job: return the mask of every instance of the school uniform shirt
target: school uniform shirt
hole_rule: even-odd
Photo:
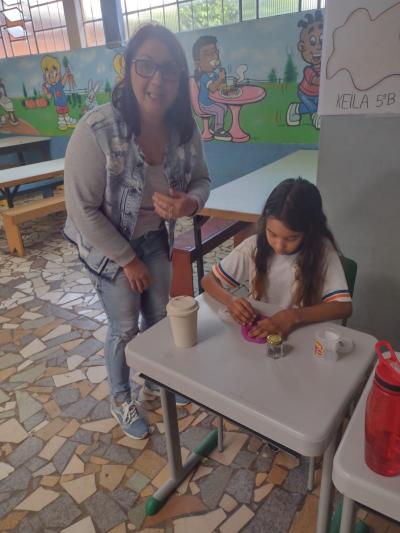
[[[244,285],[248,289],[250,297],[252,284],[255,274],[254,254],[256,247],[256,234],[245,240],[239,245],[227,256],[212,267],[212,272],[221,282],[225,288],[234,289]],[[296,265],[298,253],[288,255],[279,255],[273,254],[269,259],[268,264],[266,289],[261,297],[261,301],[271,303],[283,308],[288,308],[292,306]],[[323,284],[321,302],[350,302],[351,299],[346,280],[339,256],[330,242],[326,240],[325,249],[325,276]]]

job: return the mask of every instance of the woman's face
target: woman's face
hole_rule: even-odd
[[[137,100],[142,117],[147,117],[153,119],[159,119],[163,117],[168,109],[174,102],[178,94],[179,85],[181,70],[168,48],[160,41],[149,37],[138,50],[135,57],[136,62],[132,63],[130,69],[131,80],[133,91]],[[156,68],[154,73],[151,72],[156,64]]]
[[[297,232],[290,229],[275,217],[269,216],[267,220],[266,229],[266,237],[269,244],[277,255],[289,255],[296,252],[299,248],[302,242],[304,234],[301,232]]]

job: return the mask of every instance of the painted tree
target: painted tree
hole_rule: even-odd
[[[105,89],[105,92],[110,94],[112,92],[112,88],[109,80],[107,79],[106,78],[105,86],[104,91]]]
[[[22,89],[24,97],[25,98],[29,97],[28,96],[26,87],[24,83],[22,83]]]
[[[273,68],[272,68],[268,75],[268,79],[267,77],[268,82],[273,83],[277,83],[278,80],[276,70]]]
[[[298,72],[293,60],[292,55],[291,53],[287,53],[287,59],[284,71],[284,81],[285,83],[289,83],[296,82],[297,80]]]

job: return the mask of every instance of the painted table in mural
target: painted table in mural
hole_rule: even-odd
[[[6,137],[0,138],[0,155],[14,153],[17,155],[20,165],[24,165],[26,162],[24,156],[24,151],[32,147],[36,147],[40,149],[42,154],[43,160],[50,160],[50,137],[18,136],[12,136],[10,137]]]
[[[13,201],[14,197],[17,192],[20,185],[30,183],[36,182],[51,178],[56,178],[64,175],[64,170],[65,158],[59,158],[61,159],[50,160],[32,164],[19,166],[0,170],[0,189],[7,201],[8,207],[13,207]]]
[[[250,139],[250,135],[243,131],[240,125],[240,113],[243,106],[246,105],[255,103],[263,99],[266,94],[265,90],[261,87],[249,85],[237,86],[237,96],[234,92],[226,95],[220,91],[210,94],[210,98],[216,102],[227,105],[232,114],[232,124],[229,133],[231,134],[233,142],[245,142]]]
[[[216,431],[212,432],[182,464],[176,406],[172,391],[178,392],[210,410],[259,435],[270,439],[304,456],[311,457],[323,456],[322,475],[316,532],[323,533],[327,531],[332,483],[332,465],[336,444],[336,434],[342,418],[365,376],[374,357],[373,349],[376,339],[365,333],[335,325],[335,329],[341,330],[355,342],[355,351],[332,364],[318,360],[313,355],[313,340],[320,324],[307,325],[292,332],[288,339],[288,351],[285,357],[275,360],[266,357],[264,345],[250,344],[244,341],[237,325],[223,321],[218,313],[222,306],[206,294],[197,298],[199,304],[198,325],[198,343],[190,348],[178,348],[174,346],[168,316],[126,345],[126,357],[128,365],[160,385],[168,456],[172,477],[147,501],[146,510],[147,514],[154,514],[194,467],[217,445]],[[254,302],[256,309],[267,316],[276,311],[276,305]]]
[[[202,292],[200,281],[204,274],[203,259],[201,251],[202,247],[201,234],[201,225],[208,217],[212,217],[253,223],[257,222],[267,197],[280,182],[289,177],[304,177],[316,185],[317,178],[318,150],[299,150],[291,154],[246,175],[236,179],[212,190],[205,206],[198,215],[194,216],[194,235],[196,247],[199,251],[197,260],[198,292]]]

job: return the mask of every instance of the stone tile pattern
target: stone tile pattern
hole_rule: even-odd
[[[159,399],[149,401],[144,405],[152,422],[151,435],[144,444],[124,437],[119,427],[111,422],[107,402],[108,387],[105,379],[103,352],[106,318],[96,295],[73,247],[63,239],[61,233],[65,215],[58,214],[24,225],[25,258],[9,256],[0,224],[0,532],[101,532],[149,531],[171,533],[179,531],[233,533],[240,531],[262,533],[266,531],[298,533],[314,530],[318,497],[318,485],[311,496],[306,494],[307,462],[290,456],[287,460],[259,439],[227,423],[229,446],[224,455],[216,453],[205,461],[182,485],[158,515],[146,518],[144,512],[145,499],[155,491],[161,479],[168,476],[164,435],[160,432],[162,417]],[[215,418],[193,404],[179,410],[179,419],[187,417],[188,425],[181,437],[183,455],[187,455],[215,424]],[[232,249],[231,239],[205,257],[205,270]],[[33,494],[35,511],[24,510],[24,503]],[[189,229],[192,222],[186,219],[178,224],[178,231]],[[281,476],[268,476],[274,466]],[[370,513],[362,518],[373,524]]]

